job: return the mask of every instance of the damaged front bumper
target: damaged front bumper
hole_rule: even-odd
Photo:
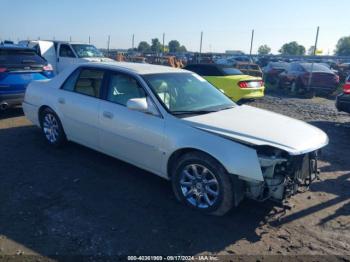
[[[264,181],[254,181],[256,180],[245,181],[246,186],[245,195],[247,197],[259,201],[272,200],[280,202],[297,193],[301,187],[308,187],[312,181],[314,181],[318,176],[317,161],[318,151],[314,151],[306,154],[296,156],[284,155],[275,155],[271,156],[263,155],[259,155],[259,159],[264,179]]]

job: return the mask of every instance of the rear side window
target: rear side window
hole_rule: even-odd
[[[111,75],[109,82],[107,98],[107,102],[108,101],[122,105],[126,106],[128,100],[135,98],[145,98],[146,94],[143,88],[138,84],[137,80],[130,76],[123,74],[117,73]]]
[[[33,50],[27,49],[29,50],[23,49],[0,49],[0,65],[30,65],[37,64],[44,65],[47,63],[46,60],[41,57]]]
[[[104,71],[100,70],[92,69],[82,69],[80,72],[79,76],[74,87],[74,92],[94,97],[100,97],[101,88],[104,75]]]
[[[80,72],[80,70],[75,70],[66,80],[62,87],[62,89],[69,91],[74,91],[75,84],[79,76]]]

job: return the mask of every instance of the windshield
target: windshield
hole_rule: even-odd
[[[20,49],[10,48],[8,49],[0,49],[0,65],[10,65],[37,64],[44,65],[48,63],[33,50],[29,49]]]
[[[276,62],[272,63],[271,62],[271,67],[275,69],[287,69],[288,65],[288,63]]]
[[[164,73],[160,74],[143,75],[144,79],[148,82],[154,93],[156,93],[159,99],[163,104],[167,110],[174,114],[191,113],[202,113],[222,110],[236,106],[233,102],[221,92],[204,79],[196,74],[186,73]]]
[[[303,63],[305,64],[301,64],[306,71],[310,72],[312,70],[314,72],[331,72],[331,70],[325,66],[321,64],[313,63],[315,64],[309,63]]]
[[[72,44],[72,46],[77,55],[81,58],[90,57],[103,57],[103,55],[96,47],[92,45],[80,44]]]

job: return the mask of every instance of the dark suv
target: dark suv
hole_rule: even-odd
[[[48,64],[46,60],[37,54],[34,49],[25,48],[14,45],[0,45],[0,110],[3,110],[11,106],[20,104],[22,103],[26,87],[33,80],[42,80],[54,77],[51,65]]]

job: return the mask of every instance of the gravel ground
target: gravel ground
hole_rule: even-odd
[[[350,116],[336,111],[333,100],[324,98],[304,99],[287,97],[283,95],[272,94],[248,104],[304,120],[323,129],[329,135],[330,143],[323,152],[320,163],[322,180],[312,184],[309,191],[294,196],[290,201],[293,208],[285,214],[271,204],[246,201],[223,217],[204,216],[184,207],[175,200],[168,182],[133,166],[72,143],[59,150],[47,146],[38,128],[32,126],[23,116],[21,109],[15,109],[0,113],[0,255],[19,255],[37,254],[43,257],[66,260],[54,255],[194,255],[202,254],[233,255],[339,255],[342,260],[350,259],[350,241]]]

